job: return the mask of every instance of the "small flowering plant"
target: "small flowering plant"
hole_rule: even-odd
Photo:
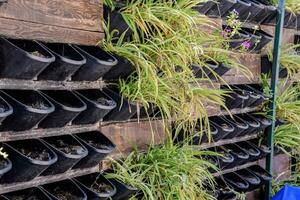
[[[5,159],[9,158],[8,157],[8,155],[5,151],[4,153],[3,147],[0,147],[0,156],[1,156]]]

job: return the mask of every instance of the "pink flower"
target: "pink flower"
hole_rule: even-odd
[[[251,44],[250,43],[249,41],[245,41],[242,43],[242,47],[245,49],[249,49]]]

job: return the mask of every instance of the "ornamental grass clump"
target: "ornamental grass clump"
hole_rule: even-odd
[[[210,168],[217,170],[216,167],[204,159],[205,156],[213,154],[213,152],[209,152],[196,150],[187,145],[182,146],[178,146],[170,144],[166,144],[165,146],[151,146],[146,153],[141,153],[137,151],[132,152],[124,161],[113,161],[113,167],[114,173],[106,175],[109,178],[114,178],[129,185],[132,185],[140,190],[140,194],[139,199],[150,200],[173,200],[177,199],[184,200],[206,200],[215,199],[207,193],[207,188],[214,189],[214,179],[212,174],[207,170]]]

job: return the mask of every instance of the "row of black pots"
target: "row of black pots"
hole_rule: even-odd
[[[266,55],[265,55],[261,57],[261,73],[266,74],[271,74],[272,72],[272,61],[270,61],[268,56]],[[288,75],[288,70],[282,66],[280,66],[279,71],[279,78],[286,78]]]
[[[219,17],[226,18],[230,13],[230,12],[234,11],[238,14],[238,18],[243,21],[248,21],[260,24],[276,18],[277,11],[276,7],[271,5],[267,5],[260,0],[224,0],[212,1],[213,0],[202,3],[194,8],[201,13],[206,15],[210,17]]]
[[[204,66],[200,66],[193,64],[191,66],[191,70],[192,68],[195,77],[198,78],[205,78],[216,79],[217,76],[221,76],[225,74],[226,72],[230,70],[230,67],[223,63],[218,63],[214,61],[210,60],[203,65]]]
[[[230,42],[230,47],[234,49],[242,47],[243,43],[245,42],[249,43],[249,48],[246,49],[249,51],[255,53],[259,53],[266,45],[272,41],[273,38],[274,37],[269,34],[261,30],[257,30],[246,28],[241,28],[241,30],[237,34],[233,36],[232,40]]]
[[[257,147],[259,146],[255,145],[254,141],[244,141],[238,143],[232,144],[228,144],[223,146],[215,147],[209,149],[210,151],[214,151],[220,154],[221,155],[211,156],[207,156],[208,160],[213,164],[216,166],[218,166],[221,170],[233,168],[250,162],[256,161],[262,158],[263,158],[271,152],[271,149],[266,147],[267,146],[261,147]]]
[[[61,90],[45,90],[41,91],[25,90],[4,90],[0,91],[0,103],[1,107],[0,112],[1,131],[22,131],[29,130],[37,126],[41,128],[48,128],[63,127],[71,123],[77,125],[90,124],[94,124],[100,121],[123,121],[133,118],[137,113],[138,105],[129,102],[118,93],[112,90],[106,88],[102,91],[97,89],[79,90],[75,91]]]
[[[240,114],[229,116],[230,115],[224,116],[214,116],[209,118],[209,124],[211,139],[214,142],[224,139],[231,139],[237,137],[242,137],[248,135],[253,135],[257,134],[265,129],[271,125],[272,121],[265,117],[260,115],[248,113],[249,114]],[[193,136],[192,145],[199,145],[208,142],[208,137],[206,132],[201,132],[200,125],[199,123],[196,127],[196,132],[200,132]]]
[[[34,41],[20,40],[0,38],[0,77],[3,78],[22,79],[31,80],[35,79],[42,80],[65,81],[65,80],[82,81],[95,81],[101,78],[110,80],[128,76],[134,69],[132,65],[126,60],[120,57],[116,57],[95,46],[79,46],[73,45],[52,43],[44,44]]]
[[[215,195],[217,200],[221,200],[234,199],[235,195],[234,191],[241,192],[248,192],[253,190],[259,188],[272,179],[272,177],[266,170],[261,167],[257,165],[244,169],[238,170],[238,171],[227,174],[226,174],[222,177],[220,177],[216,180],[218,189]]]
[[[4,150],[9,154],[9,158],[12,164],[9,170],[2,174],[0,181],[1,184],[30,181],[38,176],[46,176],[58,174],[61,174],[71,169],[78,169],[89,168],[97,166],[103,158],[114,150],[115,146],[110,140],[101,133],[96,131],[91,132],[79,133],[73,136],[69,135],[57,136],[39,139],[34,139],[19,141],[15,141],[3,143]]]
[[[117,200],[126,200],[130,198],[137,190],[120,182],[113,179],[107,179],[102,175],[98,173],[94,173],[92,174],[86,175],[72,179],[69,179],[58,182],[48,184],[37,187],[9,193],[4,194],[0,196],[0,200],[15,200],[19,199],[26,200],[24,199],[55,200],[65,199],[74,200],[104,200],[108,199]]]
[[[239,109],[243,108],[252,107],[256,107],[262,104],[267,98],[262,91],[262,87],[259,85],[253,84],[251,85],[237,85],[223,86],[222,89],[230,90],[229,91],[229,95],[225,97],[225,104],[228,109],[234,109],[239,108]]]

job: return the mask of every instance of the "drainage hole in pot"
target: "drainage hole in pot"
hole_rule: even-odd
[[[50,160],[51,158],[50,153],[45,150],[42,150],[37,147],[25,148],[19,147],[17,148],[16,148],[19,152],[25,156],[35,160],[46,161]]]
[[[78,145],[70,144],[66,143],[64,140],[58,139],[60,140],[55,140],[53,143],[54,146],[61,151],[67,154],[81,155],[82,154],[85,152],[85,149],[82,147]]]
[[[75,196],[77,195],[71,193],[70,191],[66,191],[65,189],[58,186],[56,187],[55,187],[51,193],[58,199],[61,200],[70,200],[83,199],[79,196]]]

